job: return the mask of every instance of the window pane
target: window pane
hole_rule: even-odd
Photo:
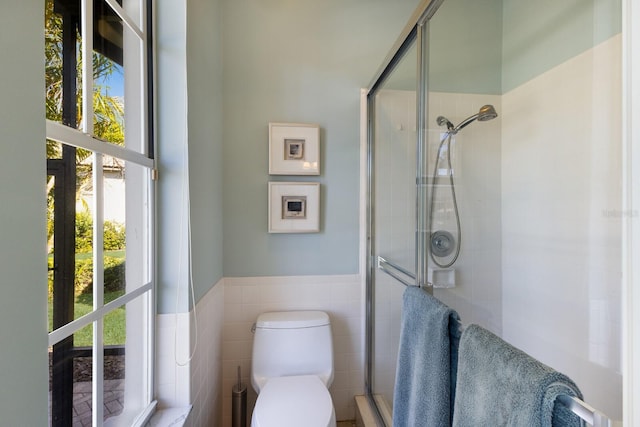
[[[47,138],[46,145],[47,159],[60,159],[62,156],[62,144],[56,141]]]
[[[93,249],[94,245],[93,238],[94,228],[93,211],[93,173],[92,154],[86,150],[78,149],[76,169],[75,222],[75,272],[74,295],[74,319],[80,318],[93,310],[94,281]],[[89,325],[74,334],[74,346],[90,347],[92,343],[92,326]]]
[[[92,170],[91,159],[88,152],[61,144],[66,153],[63,161],[57,159],[48,166],[47,189],[47,240],[48,260],[48,309],[49,331],[62,327],[92,310],[93,276],[92,252],[93,246],[93,222],[89,208],[91,202],[90,195],[92,191]],[[84,337],[79,345],[91,345],[91,340],[86,338],[89,332],[81,332]],[[75,234],[69,236],[64,233],[65,229]],[[62,163],[72,163],[70,168]],[[75,168],[75,176],[69,176]]]
[[[53,331],[53,306],[54,284],[55,265],[54,262],[54,244],[55,238],[54,234],[55,230],[54,224],[55,216],[55,195],[56,177],[53,175],[48,175],[47,179],[47,259],[48,281],[47,279],[48,295],[48,307],[47,311],[48,325],[48,332]]]
[[[94,20],[93,57],[93,107],[94,111],[93,124],[94,128],[93,133],[100,139],[119,145],[124,145],[125,137],[124,131],[125,123],[125,77],[123,55],[123,25],[121,20],[103,0],[97,3],[94,12],[97,16]]]
[[[65,9],[60,1],[45,0],[45,82],[46,104],[46,119],[65,124],[75,128],[77,124],[77,108],[80,97],[78,74],[78,46],[79,36],[78,31],[79,15],[70,8]]]
[[[104,290],[104,300],[105,304],[124,294],[126,287],[125,265],[126,255],[126,207],[125,162],[119,159],[103,155],[102,186],[104,199],[102,215],[104,220],[103,237]],[[113,344],[123,344],[123,342],[113,342]],[[105,326],[105,334],[109,330]]]
[[[93,360],[90,347],[81,351],[75,350],[73,365],[74,369],[73,376],[73,425],[91,426],[92,416],[92,380]],[[88,331],[85,333],[85,337],[90,343],[92,340],[92,328],[90,324]]]
[[[126,226],[128,231],[126,235],[126,291],[130,292],[150,282],[151,276],[148,266],[150,265],[151,248],[148,234],[139,230],[150,230],[150,220],[148,207],[150,202],[149,195],[149,173],[148,169],[131,162],[126,162],[126,173],[125,177],[126,189]]]
[[[128,336],[133,338],[124,340],[124,345],[116,348],[109,346],[105,348],[104,379],[104,419],[118,416],[117,421],[118,425],[129,425],[148,404],[149,391],[147,387],[148,381],[147,361],[150,353],[150,346],[147,338],[148,334],[149,292],[128,303],[123,307],[105,316],[105,341],[108,334],[115,335],[122,337]]]
[[[142,43],[140,39],[104,1],[96,3],[94,27],[94,46],[93,65],[94,81],[93,102],[94,116],[93,121],[94,133],[99,139],[119,145],[123,145],[136,152],[145,152],[144,116],[141,112],[144,107],[138,80],[141,74]]]
[[[103,416],[104,420],[120,415],[125,407],[124,389],[125,385],[125,336],[126,332],[125,307],[121,307],[111,312],[104,317],[104,340],[105,346],[104,350],[103,379],[104,412]]]

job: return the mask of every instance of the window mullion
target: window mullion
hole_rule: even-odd
[[[100,310],[104,305],[104,258],[103,254],[104,240],[104,198],[103,175],[103,156],[99,153],[94,153],[93,160],[93,187],[94,191],[93,208],[93,310]],[[93,363],[92,370],[93,426],[101,426],[104,419],[103,393],[104,389],[104,343],[103,338],[104,316],[93,322]]]
[[[93,30],[93,0],[82,0],[82,18],[81,22],[82,32],[82,94],[82,131],[87,134],[93,135]]]
[[[99,318],[103,317],[112,311],[136,299],[146,292],[153,291],[153,283],[150,282],[104,305],[102,309],[98,311],[94,311],[83,316],[82,317],[71,322],[62,327],[58,328],[50,333],[48,342],[49,346],[52,346]]]
[[[46,126],[47,138],[60,142],[64,144],[88,150],[102,153],[117,158],[132,162],[136,164],[150,169],[154,167],[154,160],[142,154],[126,148],[117,145],[102,141],[84,132],[47,119]]]
[[[103,213],[104,207],[103,174],[103,161],[102,154],[94,152],[93,157],[93,265],[93,310],[101,309],[104,304],[103,287],[104,272],[103,253]],[[82,0],[82,18],[81,22],[83,38],[82,43],[82,131],[87,134],[92,135],[94,130],[93,85],[93,0]],[[104,418],[103,399],[104,384],[103,317],[93,322],[92,371],[92,426],[102,426]]]
[[[145,37],[144,33],[141,29],[131,18],[118,3],[114,0],[104,0],[111,8],[123,21],[132,31],[136,33],[139,38],[144,41]]]
[[[141,84],[138,91],[142,105],[147,105],[149,85],[147,82],[148,70],[149,65],[148,62],[148,53],[143,44],[140,54],[140,80]],[[148,108],[143,108],[141,120],[142,120],[140,133],[143,139],[142,152],[149,157],[153,157],[149,145],[149,129],[148,125],[150,118]]]
[[[93,322],[93,335],[94,343],[92,351],[92,426],[102,426],[104,418],[104,349],[103,342],[104,316]]]

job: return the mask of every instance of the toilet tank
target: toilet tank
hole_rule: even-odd
[[[287,312],[272,312],[260,314],[256,322],[253,345],[252,364],[252,385],[258,393],[269,378],[296,375],[317,375],[328,388],[332,384],[334,370],[333,361],[333,349],[330,322],[329,316],[325,312],[319,311],[291,311]]]

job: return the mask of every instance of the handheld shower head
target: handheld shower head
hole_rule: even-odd
[[[446,125],[449,133],[455,135],[459,131],[476,120],[481,121],[488,121],[493,119],[497,117],[498,115],[495,109],[492,105],[487,104],[481,107],[478,113],[471,116],[467,118],[460,123],[454,127],[450,121],[442,116],[438,116],[436,120],[438,125],[441,126]]]
[[[481,107],[477,116],[477,120],[480,121],[486,121],[491,120],[497,117],[498,116],[496,111],[494,107],[493,106],[488,104]]]

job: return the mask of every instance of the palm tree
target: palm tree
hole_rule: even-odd
[[[46,0],[45,15],[45,72],[46,118],[51,121],[62,122],[63,80],[63,60],[62,17],[54,12],[54,0]],[[93,87],[93,134],[98,138],[120,145],[124,145],[124,100],[119,97],[109,96],[109,86],[95,83]],[[92,58],[94,82],[105,82],[110,75],[121,72],[121,68],[112,60],[94,51]],[[78,166],[77,195],[81,194],[80,190],[89,184],[91,176],[91,165],[85,162],[92,153],[78,148],[76,152],[76,162]],[[53,197],[52,192],[54,185],[53,177],[49,177],[47,184],[48,206],[48,252],[53,248]],[[46,146],[47,158],[59,158],[61,154],[61,146],[57,141],[47,140]],[[78,71],[77,75],[81,76],[82,58],[79,54],[77,66]],[[76,104],[80,106],[83,94],[79,89],[76,98]],[[82,123],[81,108],[77,108],[78,114],[76,122]],[[83,87],[79,81],[77,88]],[[78,44],[77,51],[82,52]],[[81,42],[81,36],[77,38]]]

